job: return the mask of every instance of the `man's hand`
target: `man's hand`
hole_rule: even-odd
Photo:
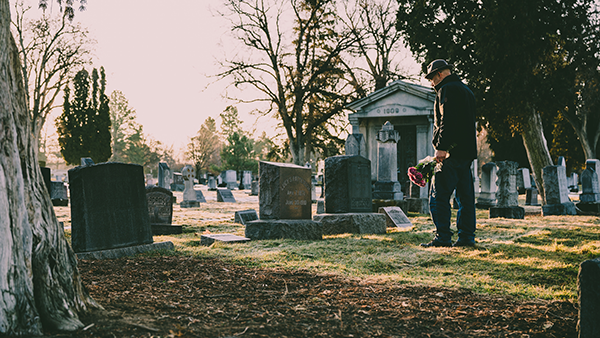
[[[441,150],[436,150],[435,152],[435,156],[436,162],[440,163],[446,159],[447,155],[447,151]]]

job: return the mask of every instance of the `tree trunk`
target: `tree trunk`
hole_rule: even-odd
[[[553,164],[549,151],[545,137],[543,133],[543,128],[540,114],[536,110],[532,110],[532,113],[526,123],[521,134],[525,147],[537,188],[543,204],[545,204],[545,198],[543,182],[543,176],[542,169],[545,167]]]
[[[10,30],[9,0],[0,0],[0,230],[0,334],[41,334],[42,329],[75,330],[84,327],[77,315],[91,308],[99,306],[89,296],[82,286],[75,256],[65,238],[64,233],[57,220],[37,162],[37,147],[27,107],[18,52]]]

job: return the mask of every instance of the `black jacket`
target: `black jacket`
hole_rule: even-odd
[[[477,146],[475,120],[475,98],[472,92],[460,79],[456,74],[451,74],[442,80],[435,88],[437,93],[435,101],[434,114],[434,118],[433,145],[435,149],[448,151],[451,157],[468,160],[472,160],[477,158]]]

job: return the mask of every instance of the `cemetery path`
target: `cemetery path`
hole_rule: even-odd
[[[80,269],[84,283],[95,300],[105,307],[106,311],[96,312],[83,319],[88,328],[72,334],[52,334],[51,337],[315,337],[319,336],[340,337],[576,337],[577,308],[571,302],[525,301],[502,296],[480,295],[464,290],[399,285],[368,280],[346,279],[339,276],[315,274],[307,271],[289,271],[274,269],[260,269],[235,265],[211,258],[171,257],[145,257],[97,261],[80,261]]]

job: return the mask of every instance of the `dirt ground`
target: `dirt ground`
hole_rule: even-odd
[[[71,334],[48,334],[53,337],[358,337],[576,337],[577,310],[574,304],[567,302],[525,301],[499,296],[480,295],[464,290],[392,285],[373,281],[344,279],[338,276],[322,275],[307,272],[249,268],[230,264],[217,259],[205,259],[185,257],[144,257],[97,261],[79,261],[83,281],[93,298],[106,309],[82,318],[87,328]]]

